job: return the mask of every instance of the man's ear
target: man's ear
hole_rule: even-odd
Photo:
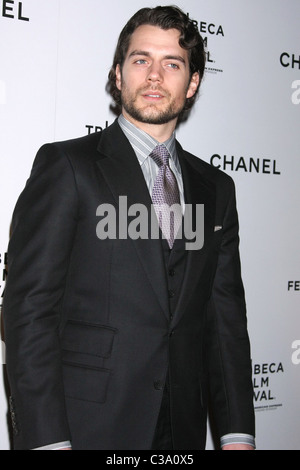
[[[121,65],[117,64],[116,69],[116,85],[119,90],[121,90],[122,81],[121,70],[120,66]]]
[[[187,93],[186,98],[191,98],[196,92],[198,88],[200,81],[199,73],[197,72],[195,72],[192,76],[192,78],[191,78]]]

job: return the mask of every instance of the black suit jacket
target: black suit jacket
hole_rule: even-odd
[[[15,448],[28,449],[70,439],[74,449],[151,449],[167,371],[170,370],[171,408],[175,449],[202,449],[205,445],[208,395],[211,396],[220,435],[235,432],[254,434],[251,369],[243,286],[241,280],[238,247],[238,224],[233,183],[231,178],[176,145],[182,169],[186,204],[204,204],[205,216],[204,246],[200,251],[188,251],[184,279],[175,315],[170,320],[166,276],[161,241],[148,239],[100,239],[96,236],[97,208],[100,204],[113,204],[118,215],[119,196],[128,196],[128,206],[136,203],[143,204],[150,209],[151,201],[138,161],[126,138],[116,122],[100,134],[43,146],[38,153],[29,179],[17,203],[13,218],[13,227],[8,254],[8,276],[3,307]]]

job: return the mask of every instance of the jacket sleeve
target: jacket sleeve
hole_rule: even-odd
[[[65,286],[65,282],[76,224],[78,201],[74,173],[68,157],[61,152],[56,144],[49,144],[42,147],[36,157],[30,177],[25,188],[19,198],[13,216],[11,237],[8,250],[8,274],[4,297],[3,310],[7,368],[11,395],[10,402],[13,427],[15,449],[31,449],[52,443],[70,440],[68,425],[65,410],[59,336],[58,332],[62,314],[62,302]]]
[[[228,202],[222,223],[222,239],[219,251],[217,266],[212,289],[212,294],[209,302],[207,316],[210,333],[208,337],[207,349],[209,353],[209,376],[213,410],[219,436],[223,436],[232,433],[242,433],[255,436],[253,400],[252,371],[249,339],[247,329],[246,309],[244,289],[241,277],[241,270],[239,252],[238,218],[236,209],[235,188],[232,180],[228,178],[229,183],[226,198]]]

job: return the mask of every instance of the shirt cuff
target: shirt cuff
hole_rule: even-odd
[[[71,448],[71,444],[70,441],[63,441],[65,442],[61,442],[53,444],[52,444],[37,448],[33,449],[34,450],[60,450],[66,448]]]
[[[255,439],[253,436],[247,434],[237,433],[231,433],[221,437],[221,447],[232,444],[244,444],[252,446],[254,449],[256,448]]]

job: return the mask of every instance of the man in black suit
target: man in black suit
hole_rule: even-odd
[[[8,277],[3,308],[7,351],[7,366],[11,391],[10,401],[16,449],[48,448],[99,449],[194,449],[205,449],[208,396],[212,403],[218,431],[223,449],[252,449],[254,445],[254,426],[250,353],[238,248],[238,223],[233,182],[230,177],[182,149],[174,135],[178,117],[193,104],[204,71],[205,57],[203,42],[194,23],[178,9],[173,7],[143,8],[127,23],[120,36],[110,76],[111,92],[116,102],[122,105],[122,113],[115,123],[101,133],[73,140],[43,146],[38,153],[29,179],[15,209],[8,255]],[[159,214],[153,218],[153,207],[161,209],[160,216],[172,204],[167,226],[158,227]]]

